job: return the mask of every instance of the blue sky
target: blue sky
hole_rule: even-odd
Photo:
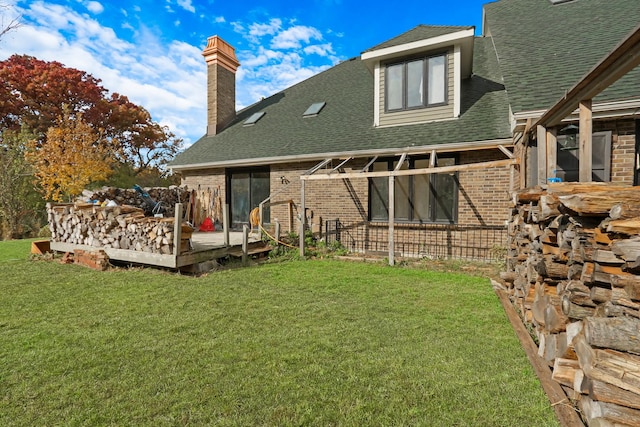
[[[235,47],[241,65],[237,74],[237,109],[242,108],[322,71],[341,61],[357,56],[363,51],[419,25],[475,25],[477,35],[481,32],[482,5],[487,0],[413,0],[393,2],[384,1],[310,0],[303,2],[282,1],[176,0],[133,0],[118,2],[75,0],[32,1],[0,0],[0,5],[10,6],[0,10],[0,24],[20,15],[23,26],[0,39],[0,61],[16,53],[31,55],[43,60],[56,61],[87,72],[100,79],[107,90],[125,95],[148,110],[156,121],[167,126],[189,146],[204,134],[206,127],[206,67],[201,53],[208,37],[216,34]]]

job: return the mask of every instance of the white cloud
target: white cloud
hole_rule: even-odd
[[[232,27],[234,32],[242,34],[246,32],[245,28],[242,23],[235,21],[230,23]]]
[[[85,3],[85,7],[91,12],[95,14],[99,14],[103,12],[104,8],[101,3],[100,3],[96,1],[89,1]]]
[[[275,49],[295,49],[301,47],[301,42],[308,43],[313,39],[318,40],[322,40],[322,35],[319,30],[312,27],[298,25],[289,28],[277,34],[271,42],[271,47]]]
[[[187,145],[199,138],[205,132],[206,116],[206,73],[200,49],[183,42],[175,42],[164,45],[143,27],[137,30],[135,44],[118,38],[113,29],[103,26],[88,16],[79,14],[67,7],[47,4],[39,1],[19,11],[23,17],[24,25],[4,38],[0,44],[0,61],[14,53],[31,55],[46,61],[58,61],[67,66],[85,71],[102,81],[102,85],[112,93],[116,92],[126,96],[133,102],[147,109],[156,121],[169,127],[174,134],[185,139]]]
[[[249,26],[249,36],[254,40],[262,36],[267,35],[274,35],[277,31],[281,29],[282,21],[279,19],[275,18],[271,19],[269,23],[265,24],[254,23]]]
[[[177,0],[177,4],[184,9],[190,12],[195,13],[195,8],[192,4],[192,1],[190,0]]]
[[[186,146],[193,143],[206,131],[206,96],[207,74],[200,47],[181,41],[165,42],[150,28],[143,24],[132,25],[123,21],[117,29],[133,35],[132,41],[123,40],[112,28],[102,25],[91,15],[79,13],[67,7],[37,0],[15,11],[23,17],[24,25],[16,31],[5,36],[0,44],[0,61],[15,53],[32,55],[46,61],[59,61],[67,66],[86,71],[102,81],[103,87],[126,96],[133,102],[147,109],[158,123],[168,126],[173,133],[185,139]],[[236,53],[241,64],[236,75],[236,106],[242,108],[312,76],[338,62],[338,58],[331,43],[323,40],[323,34],[315,28],[296,24],[292,21],[275,18],[263,23],[246,24],[236,20],[228,24],[251,43],[237,45]],[[136,6],[131,6],[129,10],[131,15],[141,10]],[[219,23],[227,22],[221,15],[214,19]],[[123,8],[121,12],[125,17],[129,14]]]
[[[227,21],[225,19],[224,16],[217,16],[216,18],[215,16],[214,22],[219,23],[223,23]]]
[[[303,50],[306,54],[311,55],[309,54],[314,54],[325,57],[331,55],[335,53],[332,47],[332,43],[326,43],[326,44],[306,46]]]

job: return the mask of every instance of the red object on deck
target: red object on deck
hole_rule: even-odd
[[[213,222],[210,217],[207,217],[202,223],[199,228],[199,231],[204,232],[211,232],[215,231],[215,227]]]

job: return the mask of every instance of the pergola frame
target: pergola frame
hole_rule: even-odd
[[[582,182],[592,181],[592,99],[615,82],[640,64],[640,24],[636,28],[582,78],[559,100],[545,112],[542,116],[526,127],[524,136],[526,144],[529,132],[536,133],[538,156],[538,184],[544,184],[553,174],[557,158],[556,145],[556,132],[550,127],[557,126],[578,108],[579,114],[579,160],[580,164],[579,179]]]
[[[510,192],[513,191],[515,165],[519,164],[519,161],[510,150],[501,144],[494,146],[508,157],[508,159],[439,167],[434,166],[438,149],[431,150],[430,167],[426,168],[399,170],[409,153],[403,152],[394,155],[399,158],[398,165],[393,171],[369,171],[370,167],[379,156],[374,156],[360,172],[342,172],[344,165],[355,158],[337,159],[341,162],[326,173],[317,173],[334,159],[326,158],[300,176],[301,184],[301,214],[299,240],[300,256],[304,258],[305,240],[304,236],[306,225],[305,183],[309,181],[343,179],[357,179],[381,177],[387,177],[389,186],[388,197],[389,217],[388,222],[389,244],[388,253],[389,265],[394,265],[394,230],[395,214],[394,210],[395,198],[395,176],[426,175],[440,173],[449,173],[463,171],[504,167],[510,167]]]

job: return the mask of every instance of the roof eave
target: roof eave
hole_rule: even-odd
[[[640,117],[640,99],[631,99],[629,100],[612,101],[593,104],[592,108],[594,120],[611,119],[630,117]],[[530,110],[514,113],[512,118],[516,121],[514,131],[522,131],[524,128],[528,119],[534,121],[540,118],[548,110]],[[579,117],[579,111],[577,108],[568,116],[561,121],[566,122],[577,121]]]
[[[404,153],[411,154],[426,153],[434,151],[439,152],[450,152],[491,149],[501,146],[512,146],[512,138],[501,138],[497,139],[443,144],[435,144],[420,146],[414,146],[398,148],[391,148],[372,150],[366,150],[319,153],[285,156],[281,156],[246,159],[240,159],[216,162],[209,162],[193,164],[168,166],[174,172],[203,169],[260,166],[287,163],[317,161],[329,158],[364,157],[400,155]]]

